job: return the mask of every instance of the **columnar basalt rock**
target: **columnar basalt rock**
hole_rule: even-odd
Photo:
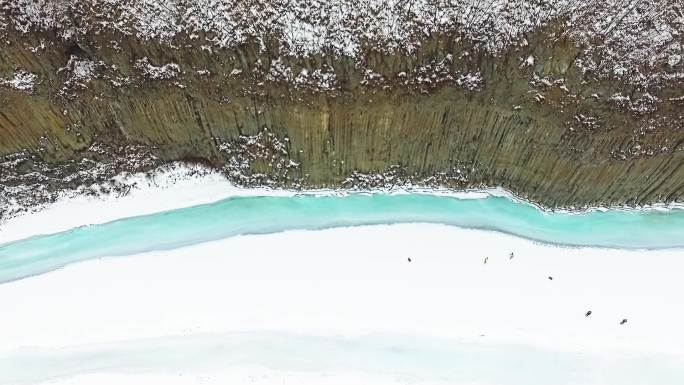
[[[0,183],[15,185],[49,169],[114,158],[133,148],[149,160],[126,165],[126,171],[144,170],[167,160],[200,160],[223,170],[238,183],[294,187],[343,187],[406,184],[462,188],[500,185],[530,199],[552,207],[609,204],[640,204],[684,199],[684,8],[679,1],[640,2],[611,0],[599,5],[586,1],[489,1],[476,6],[467,1],[391,1],[385,7],[374,1],[341,0],[323,3],[292,1],[86,1],[7,0],[0,14],[0,153]],[[99,145],[109,153],[95,158],[91,149]]]

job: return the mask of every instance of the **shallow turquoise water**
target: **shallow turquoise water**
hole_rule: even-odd
[[[489,197],[481,199],[466,199],[415,193],[411,194],[355,194],[343,196],[235,197],[214,203],[143,216],[128,218],[104,224],[81,227],[55,234],[38,236],[0,245],[0,283],[47,272],[74,262],[106,256],[128,255],[155,250],[170,249],[243,234],[271,233],[294,229],[320,229],[345,226],[402,223],[435,223],[499,231],[542,242],[561,245],[624,248],[684,248],[684,210],[676,209],[665,211],[595,211],[578,214],[544,212],[530,205],[502,197]]]

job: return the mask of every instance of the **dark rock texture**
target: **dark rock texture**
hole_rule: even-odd
[[[602,35],[580,35],[576,14],[561,13],[490,48],[472,36],[473,32],[454,25],[411,34],[390,50],[377,41],[361,42],[352,54],[326,47],[301,54],[278,32],[261,30],[227,46],[217,46],[216,33],[182,28],[165,37],[147,37],[120,27],[92,27],[117,18],[86,7],[57,9],[70,23],[18,24],[17,1],[9,1],[3,10],[0,50],[0,161],[0,182],[16,184],[33,181],[48,168],[57,169],[104,159],[131,157],[130,151],[146,155],[124,168],[128,171],[145,170],[164,161],[183,160],[202,161],[223,169],[238,183],[296,187],[375,187],[389,183],[455,187],[502,186],[522,196],[551,207],[684,201],[684,64],[681,60],[683,7],[680,2],[657,1],[672,13],[645,14],[625,27],[618,23]],[[655,20],[671,27],[666,43],[651,41],[659,55],[624,59],[629,52],[617,55],[627,42],[610,42],[616,31],[630,31]],[[107,153],[94,156],[93,145]],[[624,14],[614,3],[616,18]],[[68,187],[56,182],[55,189]]]

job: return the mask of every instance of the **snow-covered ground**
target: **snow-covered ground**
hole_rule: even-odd
[[[375,383],[430,383],[444,377],[462,384],[448,374],[430,377],[431,368],[395,368],[383,362],[370,373],[367,363],[353,361],[340,369],[325,361],[329,344],[355,346],[348,355],[360,354],[368,336],[389,335],[389,351],[376,351],[380,363],[391,349],[406,350],[406,361],[426,347],[402,343],[406,338],[440,340],[448,351],[462,345],[508,351],[514,346],[534,371],[536,357],[524,358],[526,348],[555,356],[553,364],[604,374],[569,383],[613,384],[627,366],[634,372],[626,383],[640,383],[638,376],[663,375],[662,385],[684,364],[684,319],[681,251],[633,251],[555,248],[496,233],[434,225],[410,224],[333,229],[236,237],[175,250],[84,262],[47,274],[0,285],[3,314],[0,321],[0,383],[35,383],[58,376],[65,383],[121,381],[128,383],[210,383],[231,379],[241,383],[316,383],[339,383],[338,378],[357,378],[356,383],[368,383],[370,376],[381,376]],[[296,342],[276,348],[249,340],[239,345],[229,339],[237,333],[288,335],[342,338],[341,342],[299,348]],[[309,364],[292,369],[280,361],[292,355]],[[334,361],[347,354],[334,351],[329,358]],[[644,364],[640,372],[630,360]],[[247,353],[252,346],[264,352]],[[582,358],[581,365],[571,360]]]
[[[676,384],[684,375],[684,280],[679,279],[684,266],[680,250],[640,251],[553,247],[499,233],[429,224],[401,224],[240,236],[173,250],[83,262],[46,274],[0,285],[0,383],[5,384],[196,384],[488,384],[506,385],[563,383],[568,384]],[[235,189],[221,175],[176,169],[147,178],[141,175],[127,177],[139,182],[127,197],[67,198],[39,212],[11,219],[0,226],[0,243],[73,227],[204,203],[236,195],[291,195],[295,192]]]

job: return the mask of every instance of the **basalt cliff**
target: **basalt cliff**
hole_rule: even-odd
[[[174,160],[201,162],[224,171],[227,177],[241,184],[296,188],[333,187],[385,188],[411,186],[459,188],[500,186],[551,208],[684,201],[684,3],[673,0],[483,0],[341,0],[319,1],[287,0],[2,0],[0,4],[0,213],[54,199],[60,191],[82,189],[98,184],[118,188],[112,177],[121,172],[145,171]]]

